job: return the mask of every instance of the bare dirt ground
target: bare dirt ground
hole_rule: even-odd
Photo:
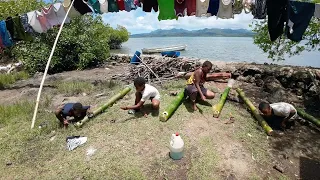
[[[312,125],[296,123],[294,129],[290,129],[275,137],[268,137],[255,122],[243,104],[227,101],[219,119],[212,118],[211,105],[218,102],[220,93],[225,89],[226,83],[209,82],[206,86],[215,91],[218,96],[207,104],[199,105],[199,112],[191,112],[189,103],[185,101],[168,122],[164,123],[159,122],[158,117],[151,114],[146,118],[139,114],[135,116],[129,115],[124,111],[119,110],[120,104],[132,104],[134,96],[133,91],[108,111],[95,119],[80,130],[71,128],[67,130],[55,129],[50,129],[48,134],[39,133],[35,139],[28,140],[27,144],[35,144],[28,148],[22,146],[24,142],[7,142],[15,148],[22,148],[23,156],[8,155],[4,153],[0,159],[0,177],[7,179],[49,179],[54,177],[58,179],[99,179],[103,178],[118,179],[274,179],[320,179],[320,131]],[[48,101],[47,111],[51,111],[54,107],[63,102],[71,102],[78,101],[89,104],[96,105],[101,104],[117,92],[117,89],[108,88],[96,90],[86,89],[76,94],[69,95],[66,89],[61,90],[59,84],[66,82],[87,82],[95,86],[111,80],[112,75],[123,72],[127,67],[118,65],[81,71],[75,71],[49,75],[46,80],[41,101]],[[41,73],[33,78],[18,82],[8,89],[0,91],[0,105],[7,106],[25,100],[35,100],[41,79]],[[180,132],[185,142],[185,157],[178,161],[172,161],[168,155],[168,147],[171,133]],[[84,146],[69,153],[65,148],[65,136],[80,134],[88,136],[89,140]],[[181,89],[184,85],[184,81],[171,81],[161,88],[162,102],[160,113],[173,97],[168,95],[168,91]],[[241,87],[256,106],[265,96],[259,88],[251,85],[239,83]],[[85,156],[87,148],[94,148],[98,150],[91,156]],[[38,124],[46,119],[46,115],[39,115]],[[225,124],[232,115],[235,119],[235,123]],[[284,169],[282,173],[274,169],[274,164]],[[10,134],[7,128],[2,126],[0,133],[5,132]],[[0,139],[9,138],[4,133]],[[9,160],[14,165],[7,165]],[[47,142],[54,137],[53,141]],[[29,128],[29,122],[26,123]]]

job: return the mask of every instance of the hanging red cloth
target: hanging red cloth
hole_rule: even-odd
[[[125,10],[125,7],[124,0],[117,0],[118,8],[120,10]]]

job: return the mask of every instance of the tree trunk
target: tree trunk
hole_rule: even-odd
[[[218,104],[214,105],[213,108],[213,116],[216,118],[218,118],[224,105],[229,92],[231,88],[229,87],[227,87],[224,91],[220,98],[220,102],[219,100]]]
[[[173,114],[176,111],[183,101],[185,97],[184,91],[183,89],[169,105],[166,109],[160,116],[160,121],[166,122]]]
[[[272,135],[273,130],[272,129],[263,118],[259,113],[255,106],[252,103],[246,96],[245,98],[245,94],[241,89],[237,88],[236,91],[237,91],[239,95],[243,100],[249,108],[254,116],[261,126],[265,131],[268,135]]]
[[[83,119],[75,124],[75,126],[80,127],[85,123],[89,121],[92,118],[96,116],[104,111],[108,108],[112,106],[114,103],[120,99],[122,99],[126,94],[130,92],[131,88],[129,87],[127,87],[114,96],[105,104],[94,111],[93,112],[93,117],[90,118],[87,116]]]
[[[309,121],[314,124],[318,127],[320,128],[320,120],[315,118],[315,117],[312,116],[308,114],[302,109],[297,109],[297,111],[298,115],[304,119]]]

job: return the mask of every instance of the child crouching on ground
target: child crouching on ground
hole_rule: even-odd
[[[136,95],[135,101],[135,105],[131,106],[127,106],[121,107],[121,109],[126,110],[133,110],[132,114],[133,113],[136,111],[140,110],[145,102],[146,101],[150,99],[152,103],[152,107],[154,110],[158,110],[160,105],[160,94],[158,90],[154,87],[146,83],[145,79],[141,77],[139,77],[134,80],[134,85],[136,89],[135,97]]]
[[[206,80],[207,73],[209,73],[212,68],[212,63],[209,61],[205,61],[200,68],[193,72],[193,73],[187,82],[187,86],[185,90],[186,90],[187,94],[191,100],[193,104],[193,110],[196,111],[197,109],[196,104],[196,100],[198,96],[204,101],[207,99],[212,99],[216,96],[215,95],[212,91],[208,90],[203,86],[207,79]]]

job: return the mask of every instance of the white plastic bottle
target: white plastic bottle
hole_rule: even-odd
[[[178,134],[180,133],[175,133],[177,134],[172,134],[170,144],[170,157],[175,160],[178,160],[182,158],[183,157],[184,143],[180,135]]]

